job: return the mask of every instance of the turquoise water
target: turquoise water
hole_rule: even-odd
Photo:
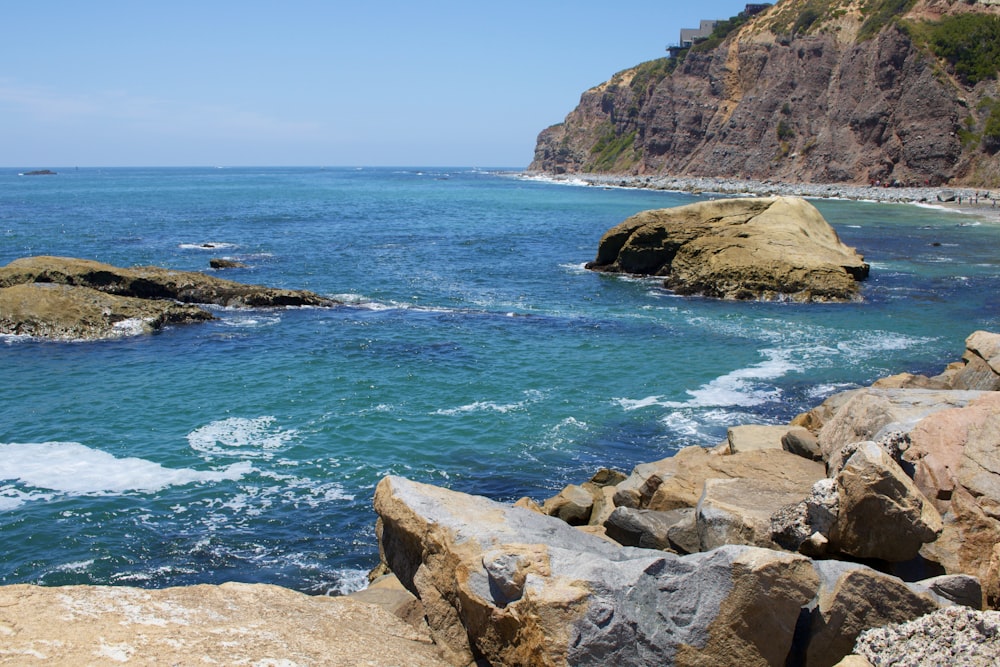
[[[929,208],[829,201],[815,203],[847,243],[861,250],[873,266],[863,303],[808,305],[722,302],[672,296],[651,281],[592,274],[581,267],[594,256],[601,233],[634,212],[696,201],[690,194],[564,186],[477,170],[303,169],[69,169],[49,177],[19,177],[14,170],[0,171],[0,264],[34,253],[79,256],[121,265],[150,264],[207,272],[209,257],[235,257],[249,266],[219,274],[238,281],[313,290],[348,302],[338,309],[216,310],[217,322],[168,329],[154,335],[96,343],[53,343],[7,337],[0,345],[0,583],[118,583],[153,587],[232,580],[276,583],[312,593],[340,592],[357,587],[377,558],[371,497],[377,480],[390,473],[504,500],[527,495],[540,499],[606,465],[624,470],[691,444],[715,444],[734,423],[783,423],[831,393],[900,371],[937,372],[962,353],[964,337],[976,329],[1000,330],[1000,224]]]

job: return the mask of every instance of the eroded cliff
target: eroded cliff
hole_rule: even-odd
[[[919,185],[950,183],[989,187],[1000,185],[1000,95],[990,30],[1000,29],[1000,2],[988,0],[781,0],[768,10],[748,20],[724,37],[718,36],[675,57],[652,61],[615,75],[609,81],[586,92],[564,122],[542,131],[529,170],[553,173],[609,173],[773,179],[789,182],[894,182]],[[972,47],[986,74],[948,56],[949,36],[981,29],[985,32]],[[962,16],[974,18],[975,26],[951,24]]]

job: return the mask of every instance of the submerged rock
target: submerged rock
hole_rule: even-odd
[[[596,259],[586,266],[591,270],[665,277],[665,287],[683,294],[697,294],[728,299],[790,299],[798,301],[842,301],[858,298],[858,282],[868,276],[869,266],[856,251],[842,243],[836,233],[813,206],[801,198],[773,197],[708,201],[674,208],[640,212],[608,231],[601,239]]]

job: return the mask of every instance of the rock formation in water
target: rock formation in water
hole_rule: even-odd
[[[307,291],[279,289],[238,283],[195,272],[176,271],[157,267],[122,268],[89,260],[59,257],[38,256],[15,260],[0,269],[0,333],[33,336],[62,340],[92,340],[152,331],[165,325],[214,319],[210,313],[192,304],[208,304],[237,308],[300,306],[333,306],[338,302]]]
[[[800,301],[850,300],[858,295],[858,281],[867,277],[869,266],[857,252],[842,243],[835,232],[811,204],[800,198],[778,198],[714,200],[673,208],[640,212],[605,233],[600,242],[596,259],[586,266],[593,270],[665,277],[665,286],[681,294],[699,294],[730,299],[764,299],[787,298]]]
[[[996,81],[1000,55],[992,46],[1000,37],[1000,3],[990,0],[785,0],[751,18],[722,22],[713,37],[673,57],[643,63],[586,92],[565,121],[541,132],[529,171],[553,173],[614,173],[638,175],[700,176],[803,182],[936,184],[947,183],[992,187],[1000,186],[1000,90]]]

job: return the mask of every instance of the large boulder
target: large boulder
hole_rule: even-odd
[[[746,546],[732,546],[688,556],[617,546],[536,512],[390,476],[379,483],[375,496],[381,549],[390,568],[422,601],[432,634],[454,665],[467,665],[474,657],[496,665],[785,664],[802,606],[814,597],[819,581],[811,562],[802,556]]]
[[[208,664],[245,665],[404,665],[442,667],[447,665],[427,635],[376,605],[367,604],[345,597],[310,596],[272,585],[229,583],[218,586],[202,585],[151,590],[119,586],[84,586],[48,587],[17,585],[0,587],[0,663],[15,665],[107,665],[121,663],[149,665],[187,665]]]
[[[839,513],[830,532],[829,538],[832,550],[858,558],[877,559],[893,562],[907,561],[917,556],[923,544],[934,541],[943,530],[942,517],[905,473],[883,448],[873,442],[859,443],[836,477]]]
[[[838,406],[835,412],[825,420],[818,434],[819,445],[825,460],[833,460],[844,446],[861,441],[871,441],[878,440],[893,432],[907,434],[925,417],[945,409],[964,406],[983,394],[979,391],[877,388],[872,387],[853,391],[846,395],[847,400]]]
[[[683,294],[698,294],[729,299],[773,299],[788,298],[800,301],[851,300],[858,296],[858,281],[867,278],[869,267],[858,253],[842,243],[836,233],[811,204],[801,198],[774,197],[714,200],[673,208],[640,212],[611,229],[602,237],[595,260],[586,266],[596,271],[663,276],[667,287]]]
[[[802,663],[808,667],[828,667],[852,651],[856,638],[865,630],[917,618],[939,608],[939,601],[931,592],[922,593],[898,579],[858,564],[839,561],[815,561],[815,567],[820,577],[819,594],[804,615],[809,625],[809,635]]]

